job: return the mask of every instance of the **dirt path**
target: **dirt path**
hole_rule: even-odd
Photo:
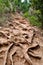
[[[0,27],[0,65],[43,65],[43,38],[42,34],[41,34],[39,29],[35,27],[33,27],[28,23],[26,19],[21,16],[17,13],[18,14],[13,15],[12,13],[10,18],[8,18],[6,25],[4,27]]]

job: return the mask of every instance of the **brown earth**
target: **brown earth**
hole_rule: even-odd
[[[14,15],[12,14],[9,16],[8,17],[7,23],[2,27],[0,25],[0,65],[43,65],[43,34],[40,32],[42,31],[37,28],[32,26],[31,26],[29,22],[27,20],[17,13]]]

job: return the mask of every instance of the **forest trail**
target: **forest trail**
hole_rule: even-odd
[[[6,25],[5,24],[2,28],[0,25],[0,65],[43,65],[43,35],[38,28],[31,26],[29,22],[19,14],[17,12],[14,16],[12,13],[10,17],[9,15],[8,18]]]

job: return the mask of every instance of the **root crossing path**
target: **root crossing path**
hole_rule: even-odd
[[[0,27],[0,65],[43,65],[43,38],[42,34],[41,34],[39,29],[35,27],[32,27],[28,21],[20,15],[17,13],[15,15],[11,14],[11,16],[8,16],[7,24],[3,27]]]

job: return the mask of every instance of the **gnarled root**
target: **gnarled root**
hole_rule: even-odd
[[[33,65],[31,60],[27,53],[23,53],[24,55],[24,57],[29,64],[29,65]]]
[[[12,63],[12,65],[13,65],[13,61],[12,57],[16,52],[18,48],[17,47],[15,48],[13,53],[11,53],[10,58],[10,59]]]
[[[36,47],[36,50],[39,46],[40,48],[39,44],[34,44],[27,49],[35,49]]]
[[[33,50],[29,49],[30,52],[28,52],[29,55],[35,58],[41,59],[41,56],[40,56],[32,51]]]
[[[6,65],[8,57],[8,55],[9,51],[13,44],[14,43],[10,44],[10,45],[7,50],[6,53],[5,58],[4,65]]]
[[[8,38],[8,36],[3,32],[5,31],[0,31],[0,36]]]

